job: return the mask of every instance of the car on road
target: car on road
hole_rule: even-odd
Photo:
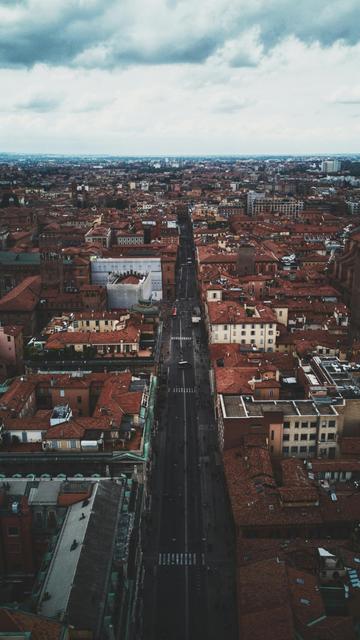
[[[181,360],[178,362],[178,366],[181,368],[188,368],[192,367],[191,363],[185,360]]]

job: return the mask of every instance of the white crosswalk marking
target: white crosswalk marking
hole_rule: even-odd
[[[169,386],[168,391],[174,393],[191,393],[191,394],[195,393],[195,389],[191,387],[187,387],[185,388],[181,387],[177,387],[171,388]]]
[[[197,561],[196,557],[196,553],[189,552],[185,553],[163,553],[159,552],[158,565],[161,566],[195,566]]]
[[[171,336],[171,340],[176,341],[181,341],[185,340],[188,341],[192,341],[193,338],[190,336]]]

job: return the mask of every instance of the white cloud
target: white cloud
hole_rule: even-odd
[[[0,25],[0,54],[4,67],[0,71],[0,135],[3,149],[11,151],[91,152],[120,154],[171,153],[266,153],[358,152],[359,124],[354,119],[360,97],[357,80],[360,58],[360,44],[354,44],[359,3],[347,0],[328,2],[318,0],[316,7],[308,0],[217,0],[196,3],[156,0],[61,0],[33,0],[9,3],[0,1],[0,13],[8,23]]]

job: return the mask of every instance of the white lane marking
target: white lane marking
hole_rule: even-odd
[[[188,553],[188,513],[187,509],[188,503],[188,496],[187,459],[187,423],[186,400],[186,395],[184,392],[183,396],[184,418],[184,531],[185,553]],[[188,565],[185,568],[185,640],[188,640],[189,636],[189,580]],[[185,389],[185,373],[183,369],[182,373],[183,383],[182,385]],[[180,322],[180,336],[181,334],[181,320]]]

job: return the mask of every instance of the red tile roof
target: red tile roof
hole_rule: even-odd
[[[41,280],[40,276],[33,276],[24,279],[22,282],[6,294],[0,300],[0,311],[9,311],[13,312],[18,311],[33,311],[37,305],[39,300],[41,287]]]
[[[62,640],[64,628],[62,624],[39,615],[32,614],[18,610],[11,610],[0,607],[0,633],[10,632],[16,635],[16,632],[26,632],[31,633],[31,640]]]
[[[260,305],[257,309],[259,315],[248,316],[244,306],[234,301],[216,301],[212,302],[208,302],[208,309],[209,319],[211,324],[237,324],[241,323],[246,324],[271,323],[277,323],[276,315],[269,307],[265,307]]]
[[[61,349],[69,345],[107,345],[112,344],[117,345],[122,343],[138,344],[140,337],[140,328],[135,325],[128,325],[127,327],[121,330],[100,332],[89,331],[85,332],[73,331],[58,332],[49,336],[45,346],[46,349]]]

